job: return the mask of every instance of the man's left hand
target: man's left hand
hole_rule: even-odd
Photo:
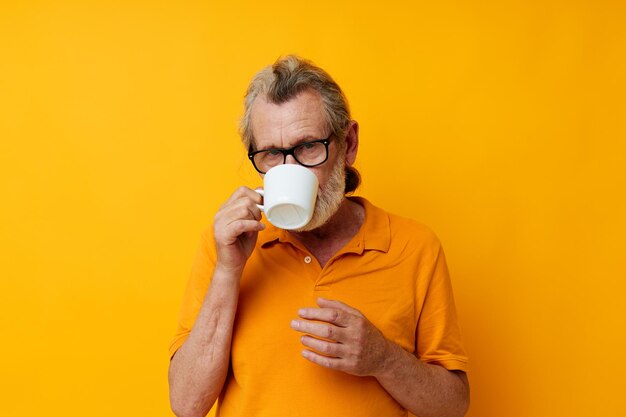
[[[308,348],[302,351],[302,356],[312,362],[327,368],[339,370],[356,376],[375,376],[382,371],[389,347],[389,342],[380,331],[359,311],[339,301],[318,298],[317,303],[320,308],[303,308],[298,311],[299,317],[305,320],[292,320],[291,325],[292,329],[306,334],[301,339],[302,344]]]

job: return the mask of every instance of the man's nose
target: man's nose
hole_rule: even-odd
[[[285,160],[285,164],[298,164],[298,162],[296,160],[293,155],[287,155],[286,159]]]

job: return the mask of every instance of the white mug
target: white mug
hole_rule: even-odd
[[[283,164],[272,168],[264,175],[264,190],[254,190],[264,197],[263,205],[257,205],[265,214],[268,221],[279,228],[289,230],[299,229],[309,223],[313,215],[319,186],[317,177],[312,171],[298,164]]]

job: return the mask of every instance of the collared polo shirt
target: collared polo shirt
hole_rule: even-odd
[[[230,369],[218,403],[218,416],[357,416],[361,417],[404,416],[408,413],[385,391],[375,378],[354,376],[317,365],[300,356],[304,347],[300,342],[301,334],[289,328],[291,320],[297,318],[298,308],[315,307],[317,297],[339,300],[361,311],[385,336],[424,362],[441,366],[449,370],[467,371],[467,360],[458,326],[450,278],[441,244],[435,234],[424,225],[386,212],[362,198],[350,197],[365,208],[364,222],[357,234],[322,268],[314,256],[290,233],[268,224],[259,234],[255,248],[245,267],[241,281],[238,309],[234,323]],[[184,297],[179,324],[169,352],[171,357],[184,342],[191,331],[210,283],[216,259],[212,227],[203,234]]]

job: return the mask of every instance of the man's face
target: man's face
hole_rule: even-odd
[[[289,148],[303,142],[325,138],[331,133],[324,118],[322,99],[319,94],[312,90],[305,90],[289,101],[278,105],[266,101],[265,97],[260,96],[254,101],[251,111],[251,125],[255,140],[255,149],[260,150],[272,148]],[[310,223],[299,231],[305,231],[312,230],[324,224],[336,211],[344,198],[345,180],[345,151],[339,148],[337,138],[332,137],[328,149],[329,155],[327,161],[320,166],[309,168],[318,178],[320,188],[314,214]],[[297,163],[291,155],[287,157],[286,163]]]

